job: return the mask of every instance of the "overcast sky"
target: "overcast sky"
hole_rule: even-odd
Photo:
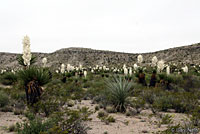
[[[22,40],[25,35],[30,36],[31,46],[31,50],[35,52],[52,52],[62,48],[73,47],[81,47],[105,50],[110,50],[114,51],[135,53],[140,52],[151,52],[173,47],[188,45],[200,42],[200,0],[0,0],[0,52],[13,52],[22,53]]]

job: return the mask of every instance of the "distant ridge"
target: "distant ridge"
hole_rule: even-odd
[[[47,57],[48,61],[47,66],[50,66],[54,68],[58,68],[59,67],[61,63],[67,64],[71,64],[77,66],[81,64],[84,66],[107,65],[105,66],[122,66],[123,64],[127,64],[128,66],[132,66],[133,64],[137,62],[137,57],[139,53],[130,53],[118,52],[102,50],[96,50],[89,48],[69,47],[71,48],[64,48],[51,53],[33,53],[33,55],[37,56],[37,60],[36,65],[42,65],[41,60],[42,62],[42,58]],[[153,56],[157,56],[158,60],[162,59],[166,62],[176,63],[181,64],[200,64],[200,43],[186,46],[172,48],[148,53],[141,53],[143,56],[144,60],[144,64],[147,64],[151,63],[151,60]],[[14,68],[19,67],[16,58],[18,54],[12,53],[8,53],[0,52],[0,69],[7,68]]]

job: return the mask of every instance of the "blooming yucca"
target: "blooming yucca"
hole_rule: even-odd
[[[65,65],[63,64],[61,64],[61,68],[60,71],[63,75],[65,72]]]
[[[139,64],[141,64],[143,61],[143,56],[142,55],[138,55],[137,59]]]
[[[45,56],[42,60],[43,66],[46,67],[47,59]]]
[[[91,72],[94,73],[94,70],[92,68]]]
[[[188,67],[186,66],[184,67],[182,67],[183,72],[188,73]]]
[[[87,75],[87,71],[84,71],[84,76],[86,79]]]
[[[57,70],[54,72],[59,73],[59,71]]]
[[[129,75],[132,76],[132,68],[130,66],[129,71]]]
[[[126,68],[126,64],[124,64],[123,67],[123,69]]]
[[[155,67],[158,61],[157,57],[155,55],[152,59],[152,66]]]
[[[171,74],[170,73],[170,66],[167,66],[166,71],[167,75]]]
[[[162,72],[163,68],[164,70],[165,65],[163,60],[159,60],[161,61],[158,61],[157,66],[157,70],[158,72]]]
[[[80,70],[82,70],[82,64],[80,64],[79,67]]]
[[[26,35],[24,38],[22,44],[23,42],[23,56],[22,57],[24,61],[24,65],[29,66],[30,66],[31,57],[32,55],[31,56],[30,43],[30,38]]]
[[[124,73],[127,77],[128,73],[128,69],[126,68],[124,68]]]
[[[138,68],[137,64],[134,64],[134,70],[137,70]]]
[[[103,66],[103,70],[106,70],[106,66]]]

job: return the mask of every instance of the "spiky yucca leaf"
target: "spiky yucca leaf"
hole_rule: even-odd
[[[125,77],[117,76],[113,76],[112,78],[106,81],[106,85],[109,93],[109,97],[111,101],[114,105],[117,110],[121,112],[124,112],[126,109],[126,105],[127,99],[129,96],[131,91],[130,90],[132,86],[132,83],[131,83],[124,78]]]
[[[23,70],[21,70],[17,73],[19,74],[19,78],[23,81],[25,85],[31,81],[34,80],[38,81],[39,85],[42,86],[50,81],[50,77],[49,72],[47,69],[42,68],[30,67],[30,68]]]
[[[17,58],[18,63],[23,66],[27,66],[24,64],[24,58],[23,60],[22,55],[18,55]],[[34,64],[36,61],[36,56],[32,56],[30,61],[30,65]]]

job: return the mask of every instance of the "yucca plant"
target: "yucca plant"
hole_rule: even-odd
[[[18,72],[19,78],[20,79],[24,82],[24,85],[27,85],[30,81],[34,80],[38,80],[36,81],[38,82],[40,86],[42,86],[46,84],[50,81],[50,75],[48,70],[43,68],[29,67],[31,68],[29,68],[25,70],[21,70]]]
[[[43,91],[41,87],[42,86],[50,81],[50,77],[51,77],[48,70],[47,69],[32,67],[30,67],[24,70],[22,70],[18,72],[19,76],[19,78],[23,81],[25,88],[28,105],[30,102],[31,104],[32,105],[37,102],[41,95]]]
[[[108,90],[108,97],[110,101],[114,104],[116,110],[120,112],[125,112],[126,110],[127,98],[130,96],[132,84],[123,77],[119,76],[112,76],[112,78],[106,81],[106,85]]]
[[[23,66],[26,67],[26,65],[24,63],[24,58],[23,60],[22,55],[19,55],[17,58],[18,63]],[[36,61],[36,56],[32,56],[30,61],[30,65],[34,64]]]

